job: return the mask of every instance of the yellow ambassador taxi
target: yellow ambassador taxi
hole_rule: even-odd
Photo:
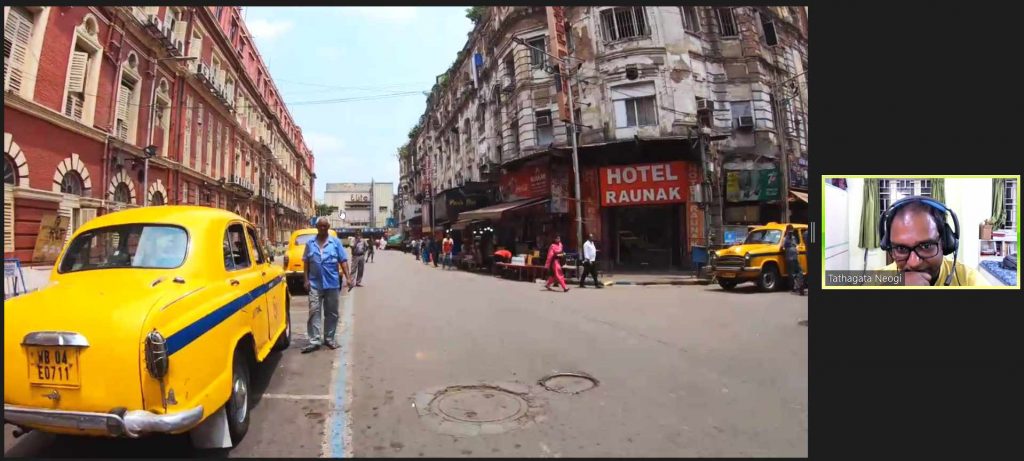
[[[189,433],[198,448],[221,448],[236,445],[246,433],[250,420],[250,385],[255,366],[273,351],[286,348],[290,342],[290,301],[283,283],[283,274],[260,245],[253,225],[232,212],[200,206],[156,206],[119,211],[90,220],[76,231],[54,265],[48,284],[41,289],[4,302],[4,419],[23,433],[30,429],[72,435],[136,437],[154,433]]]
[[[798,250],[798,259],[805,277],[807,273],[806,244],[808,228],[807,224],[779,223],[772,222],[761,226],[752,226],[744,242],[725,249],[712,252],[710,262],[711,270],[722,289],[730,290],[740,283],[752,281],[763,291],[772,291],[778,289],[784,281],[789,279],[783,250],[784,234],[788,226],[792,226],[797,233],[799,239]]]
[[[291,293],[304,293],[304,266],[303,255],[307,243],[315,238],[317,234],[317,228],[307,228],[294,231],[289,238],[287,250],[283,258],[283,264],[287,280],[287,284]],[[328,234],[333,237],[337,237],[337,233],[331,228]]]

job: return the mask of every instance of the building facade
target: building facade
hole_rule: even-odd
[[[323,202],[338,209],[328,217],[333,228],[374,228],[378,229],[388,227],[388,218],[392,217],[395,200],[394,183],[390,182],[378,182],[372,181],[368,183],[327,183]]]
[[[255,223],[268,240],[280,241],[312,215],[313,155],[281,99],[236,7],[170,7],[4,7],[5,32],[4,107],[5,256],[30,262],[42,217],[55,214],[69,218],[68,234],[93,217],[128,207],[186,204],[213,206],[233,211]]]
[[[606,264],[624,268],[687,268],[694,245],[721,245],[728,227],[785,219],[802,220],[800,196],[784,192],[806,190],[807,126],[807,13],[804,7],[500,7],[483,7],[468,40],[452,67],[438,78],[419,124],[410,131],[408,144],[400,150],[401,190],[407,205],[421,205],[420,219],[407,213],[399,217],[410,232],[417,223],[424,230],[457,229],[490,220],[492,244],[520,250],[541,247],[556,233],[577,248],[571,132],[576,131],[583,230],[595,234]],[[485,190],[489,184],[493,203],[478,213],[468,210],[438,221],[437,196],[470,196],[468,189]],[[561,48],[569,54],[567,62],[556,59]]]

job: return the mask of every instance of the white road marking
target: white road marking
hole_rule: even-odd
[[[330,400],[332,396],[328,395],[319,395],[297,394],[263,394],[263,398],[273,399],[294,400]]]

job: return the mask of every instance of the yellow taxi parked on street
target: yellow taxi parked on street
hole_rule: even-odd
[[[798,259],[806,279],[807,270],[806,245],[808,228],[807,224],[779,223],[772,222],[761,226],[752,226],[743,244],[712,252],[710,261],[711,271],[723,289],[730,290],[740,283],[752,281],[763,291],[772,291],[777,289],[785,282],[790,282],[783,249],[784,234],[788,226],[792,226],[799,236]]]
[[[120,211],[92,219],[76,231],[55,262],[47,286],[4,302],[4,421],[17,426],[17,435],[32,429],[59,434],[129,437],[158,433],[189,433],[198,448],[224,448],[238,444],[250,423],[251,382],[256,364],[290,344],[290,303],[281,272],[261,244],[254,226],[238,215],[221,209],[195,206],[155,206]]]
[[[303,256],[305,249],[307,243],[315,238],[317,234],[317,228],[298,229],[292,233],[289,239],[287,249],[283,258],[283,264],[287,280],[288,289],[292,293],[304,293],[304,265]],[[337,237],[337,234],[332,228],[328,234],[333,237]]]

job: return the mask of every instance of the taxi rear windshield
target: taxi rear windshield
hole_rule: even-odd
[[[747,244],[776,244],[780,241],[782,233],[780,230],[768,229],[764,229],[760,230],[756,230],[747,235],[745,242]]]
[[[304,234],[306,235],[301,235],[297,237],[295,241],[295,245],[304,245],[316,237],[317,234]]]
[[[113,268],[153,268],[164,269],[180,267],[183,263],[188,245],[188,234],[183,228],[166,225],[133,224],[105,227],[84,232],[73,239],[59,266],[59,273],[68,273],[89,270]]]

